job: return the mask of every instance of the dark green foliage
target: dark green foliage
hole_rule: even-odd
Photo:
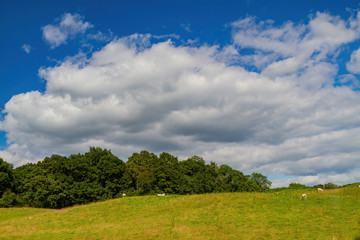
[[[180,168],[184,175],[184,183],[186,186],[183,193],[206,193],[213,192],[215,185],[215,178],[213,168],[210,166],[205,164],[204,158],[197,156],[193,156],[184,161],[180,162]]]
[[[322,184],[314,185],[313,188],[318,188],[327,189],[331,189],[338,188],[339,186],[333,183],[329,182],[330,183]]]
[[[13,184],[13,165],[6,162],[1,158],[0,159],[0,197],[2,196],[4,192],[8,189],[11,189]]]
[[[71,155],[69,158],[58,155],[53,155],[36,164],[29,164],[19,167],[14,170],[14,190],[19,198],[16,205],[36,207],[59,208],[113,198],[121,189],[121,179],[125,171],[125,163],[114,155],[109,150],[91,147],[89,152],[84,154]]]
[[[177,158],[165,152],[160,154],[158,159],[154,168],[154,173],[156,180],[156,191],[159,193],[178,193],[183,194],[185,190],[181,187],[184,185],[185,181],[184,177],[183,177],[180,169],[180,165]]]
[[[313,188],[320,188],[324,189],[324,185],[320,184],[316,185],[314,185]]]
[[[73,154],[68,157],[57,155],[53,155],[35,164],[26,164],[15,169],[9,164],[0,159],[0,192],[2,196],[0,200],[0,207],[25,206],[51,208],[59,208],[119,197],[125,192],[128,196],[159,193],[176,194],[195,194],[219,192],[264,191],[272,184],[266,177],[258,173],[253,173],[251,177],[226,165],[218,166],[214,163],[206,164],[204,159],[199,156],[193,156],[183,161],[178,161],[177,157],[164,152],[159,155],[145,151],[133,154],[126,163],[114,155],[109,150],[91,146],[89,152],[82,154]]]
[[[289,188],[296,189],[307,188],[306,185],[305,185],[298,183],[290,183],[289,186]]]
[[[255,181],[248,176],[246,176],[241,172],[237,170],[232,169],[230,166],[226,165],[222,165],[218,168],[215,164],[214,168],[216,169],[216,192],[241,192],[245,191],[248,192],[257,191],[261,191],[261,189]]]
[[[255,172],[251,174],[251,179],[253,179],[263,191],[269,190],[271,185],[271,182],[267,179],[268,178],[260,173],[257,173]]]
[[[157,157],[155,154],[145,151],[141,151],[140,154],[134,153],[128,160],[126,164],[126,171],[127,185],[136,190],[138,194],[147,194],[151,193],[155,191],[155,179],[156,181],[155,172],[155,166],[157,163]]]
[[[327,182],[324,186],[325,189],[333,189],[339,187],[335,184],[330,182],[328,184]]]
[[[14,193],[9,189],[7,189],[3,194],[1,199],[0,197],[0,207],[9,207],[17,205],[17,197],[15,193]]]

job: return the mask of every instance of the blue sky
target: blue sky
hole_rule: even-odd
[[[268,176],[275,186],[285,186],[291,182],[300,182],[309,185],[328,182],[343,184],[360,180],[360,81],[360,18],[358,1],[236,1],[13,1],[1,0],[0,5],[0,66],[0,157],[16,166],[40,160],[49,155],[56,153],[65,155],[87,151],[89,146],[107,147],[125,161],[133,153],[144,149],[157,153],[168,152],[183,159],[196,154],[203,156],[205,160],[229,165],[246,173],[258,171]]]

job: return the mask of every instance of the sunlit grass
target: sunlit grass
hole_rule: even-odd
[[[162,197],[154,196],[132,197],[118,199],[58,210],[37,209],[25,208],[0,209],[0,239],[354,239],[360,235],[360,187],[348,187],[344,189],[328,190],[324,192],[317,192],[313,190],[287,190],[276,193],[229,193],[183,196],[173,195]],[[300,195],[305,192],[308,196],[307,200],[300,200]]]

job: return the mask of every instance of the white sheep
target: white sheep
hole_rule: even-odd
[[[127,197],[125,193],[124,194],[123,192],[122,197]]]
[[[303,196],[300,197],[300,200],[306,200],[307,196],[305,193],[301,195]]]
[[[321,192],[325,190],[322,190],[324,189],[318,188],[318,191],[322,191]]]
[[[165,196],[165,193],[159,194],[158,192],[157,196]]]

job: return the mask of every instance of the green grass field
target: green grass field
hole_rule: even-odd
[[[342,189],[327,190],[323,192],[318,192],[312,189],[306,190],[286,190],[278,192],[258,193],[227,193],[183,196],[171,195],[163,197],[153,196],[131,197],[112,200],[58,210],[23,208],[0,209],[0,239],[125,239],[290,239],[360,239],[360,188],[355,184]],[[301,193],[307,193],[307,200],[300,200]]]

